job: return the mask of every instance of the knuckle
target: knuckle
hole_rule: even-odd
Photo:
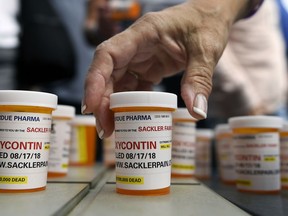
[[[204,91],[209,94],[211,94],[210,93],[212,89],[212,75],[209,68],[205,66],[200,66],[196,68],[194,68],[188,73],[187,74],[185,80],[186,83],[193,86],[197,89],[200,90],[200,85],[202,90],[200,91]]]

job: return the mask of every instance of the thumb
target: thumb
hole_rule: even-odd
[[[181,95],[190,114],[195,118],[199,120],[207,118],[208,102],[208,98],[212,89],[212,79],[213,69],[208,67],[204,67],[196,66],[192,64],[185,72],[182,78],[181,85]]]
[[[208,102],[208,98],[211,92],[212,88],[212,78],[214,69],[224,50],[228,39],[228,29],[222,28],[221,34],[216,30],[211,29],[211,32],[203,31],[199,30],[199,32],[194,35],[190,35],[190,39],[186,41],[187,57],[187,63],[186,70],[182,78],[181,83],[181,95],[190,114],[195,118],[199,120],[207,118]]]

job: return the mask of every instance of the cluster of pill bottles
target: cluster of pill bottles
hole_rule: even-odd
[[[247,192],[261,194],[269,194],[280,193],[281,187],[285,187],[285,179],[287,179],[287,175],[285,175],[285,161],[287,150],[287,133],[286,128],[283,124],[283,119],[275,116],[240,116],[238,117],[233,117],[228,120],[228,126],[224,124],[215,128],[218,161],[220,166],[220,174],[221,180],[225,183],[235,183],[237,190],[241,192]],[[227,178],[229,173],[234,178]],[[280,160],[283,168],[281,170]],[[233,155],[232,159],[228,154]],[[282,177],[282,186],[281,183],[281,175]],[[223,141],[224,138],[228,139]]]
[[[115,154],[114,160],[107,156],[106,160],[104,152],[104,160],[106,164],[115,166],[116,178],[116,192],[121,194],[136,195],[159,195],[168,194],[170,191],[171,178],[188,178],[197,177],[205,179],[211,177],[211,144],[214,134],[212,130],[208,129],[196,129],[196,120],[191,116],[186,108],[177,108],[177,95],[163,92],[154,92],[138,91],[136,92],[124,92],[114,93],[110,95],[110,108],[114,113],[115,130],[111,137],[104,140],[104,149]],[[111,143],[114,143],[114,153],[111,149]],[[197,163],[199,166],[197,170]]]
[[[96,134],[96,122],[94,116],[90,115],[84,116],[75,114],[75,107],[66,105],[58,105],[56,110],[52,112],[52,118],[51,141],[49,157],[48,176],[50,178],[67,176],[69,167],[78,166],[91,166],[95,164],[96,156],[96,147],[97,143]]]
[[[32,192],[45,190],[47,183],[47,177],[63,177],[67,175],[69,166],[78,165],[85,165],[89,166],[95,164],[96,152],[96,122],[94,116],[81,116],[75,115],[75,108],[71,106],[59,104],[57,95],[43,92],[31,91],[9,90],[0,90],[0,192]]]
[[[97,143],[96,134],[96,122],[94,116],[90,115],[84,116],[75,114],[75,107],[66,105],[58,105],[56,110],[52,112],[52,126],[51,131],[49,160],[48,173],[48,178],[61,177],[65,177],[68,173],[69,167],[78,166],[91,166],[95,164],[96,156],[96,147]]]
[[[172,178],[188,178],[194,177],[198,179],[207,179],[211,177],[211,143],[214,135],[213,130],[209,129],[204,129],[196,128],[197,120],[191,116],[187,109],[188,108],[178,108],[173,114],[172,147],[172,163],[171,174]]]

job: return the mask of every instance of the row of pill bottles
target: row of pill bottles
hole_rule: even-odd
[[[237,190],[243,192],[250,192],[267,194],[272,193],[277,193],[281,190],[280,153],[280,132],[283,127],[283,119],[275,116],[241,116],[237,117],[233,117],[228,120],[228,125],[219,125],[216,129],[216,137],[218,161],[219,163],[220,176],[223,182],[236,184]]]

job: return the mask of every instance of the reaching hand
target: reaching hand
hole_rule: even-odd
[[[85,89],[85,95],[82,109],[84,113],[93,113],[97,120],[97,128],[100,138],[109,136],[112,132],[114,127],[113,113],[109,109],[109,97],[111,93],[118,91],[141,90],[151,90],[153,84],[160,83],[162,79],[185,70],[181,84],[181,95],[191,115],[198,119],[206,118],[207,108],[207,102],[212,86],[211,80],[214,68],[222,53],[228,40],[228,36],[231,25],[238,19],[245,15],[249,7],[246,5],[252,0],[216,0],[212,1],[206,0],[191,0],[177,6],[169,8],[160,12],[147,13],[127,29],[99,45],[96,50],[94,58],[86,78]]]

